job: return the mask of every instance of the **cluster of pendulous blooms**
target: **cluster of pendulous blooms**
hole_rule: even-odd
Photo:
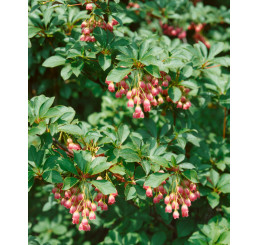
[[[176,37],[176,36],[180,39],[182,39],[186,37],[186,30],[185,32],[182,28],[178,27],[175,27],[171,25],[165,24],[164,25],[161,21],[160,24],[160,25],[163,30],[163,32],[165,35],[172,36]]]
[[[210,44],[205,38],[202,34],[202,32],[206,24],[204,23],[195,24],[193,21],[188,27],[188,30],[194,30],[195,34],[194,32],[193,39],[194,37],[195,42],[199,42],[200,41],[204,43],[207,48],[210,48]]]
[[[134,8],[139,9],[140,7],[141,6],[137,3],[129,2],[127,6],[127,9],[132,8]]]
[[[169,98],[167,98],[168,103],[169,101],[174,103],[177,104],[177,108],[181,108],[185,110],[189,109],[191,107],[191,103],[190,100],[187,99],[187,95],[190,91],[190,89],[188,88],[183,87],[185,86],[180,86],[180,87],[182,94],[181,98],[178,101],[174,102]]]
[[[172,213],[173,211],[173,216],[174,220],[179,218],[179,214],[178,210],[180,210],[180,206],[181,204],[181,209],[182,217],[188,217],[188,211],[189,213],[188,207],[192,206],[191,205],[191,202],[195,201],[198,198],[200,198],[200,194],[198,190],[196,188],[196,184],[192,183],[188,180],[183,180],[180,185],[176,185],[175,190],[168,194],[162,185],[156,188],[154,188],[155,196],[153,199],[154,204],[155,203],[159,203],[162,198],[163,200],[163,194],[167,194],[165,198],[164,199],[164,203],[166,204],[165,211],[167,213]],[[151,197],[153,196],[152,192],[152,188],[148,186],[144,186],[144,189],[146,189],[146,196]]]
[[[77,143],[73,143],[73,140],[70,138],[68,138],[67,141],[67,147],[70,153],[71,152],[73,151],[71,150],[81,150],[81,146]]]
[[[97,21],[93,19],[91,19],[87,21],[83,21],[81,25],[81,31],[82,35],[80,37],[80,41],[91,42],[95,42],[96,40],[95,38],[92,34],[95,28],[98,27],[99,27],[105,30],[110,30],[108,31],[113,32],[113,26],[117,25],[118,23],[118,21],[114,19],[113,18],[111,23],[107,23],[103,20],[102,19]],[[87,6],[86,7],[87,9]]]
[[[55,199],[60,200],[60,204],[69,210],[72,215],[72,224],[79,224],[79,230],[90,231],[91,227],[88,220],[92,220],[96,219],[96,215],[97,207],[104,211],[108,210],[108,204],[111,205],[115,203],[115,198],[118,194],[117,192],[109,195],[109,196],[103,194],[96,188],[97,194],[94,200],[90,200],[90,197],[85,195],[85,191],[81,192],[79,188],[75,187],[65,191],[62,188],[63,184],[57,184],[52,190]],[[100,176],[96,179],[102,179]]]
[[[190,90],[182,86],[180,86],[183,96],[177,101],[172,101],[168,95],[168,91],[167,87],[171,81],[171,77],[167,74],[161,70],[161,78],[156,78],[149,74],[145,74],[141,80],[134,82],[131,90],[127,82],[128,76],[125,76],[122,82],[116,83],[117,91],[116,91],[115,84],[111,81],[106,80],[105,83],[108,84],[108,90],[111,92],[116,92],[116,98],[120,98],[125,94],[128,100],[127,106],[133,108],[135,105],[135,111],[133,114],[133,118],[144,118],[144,114],[140,105],[142,105],[144,112],[149,112],[151,109],[151,107],[154,107],[164,103],[164,101],[175,103],[177,104],[177,108],[181,108],[185,110],[190,109],[191,103],[186,97]]]

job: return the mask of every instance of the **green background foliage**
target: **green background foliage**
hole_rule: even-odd
[[[126,8],[129,1],[100,1],[102,12],[98,8],[94,13],[108,19],[116,18],[119,23],[113,33],[96,28],[94,32],[96,44],[79,42],[81,22],[90,16],[84,6],[76,5],[81,1],[47,1],[29,0],[29,23],[28,31],[29,43],[29,160],[28,178],[29,190],[29,244],[55,245],[68,244],[103,244],[194,245],[229,244],[230,196],[229,135],[230,131],[229,82],[229,1],[201,1],[196,4],[188,0],[138,1],[140,8]],[[86,173],[97,174],[108,169],[125,177],[134,176],[137,184],[124,186],[120,183],[114,183],[119,194],[114,205],[106,212],[100,213],[94,221],[90,232],[80,232],[71,222],[71,216],[64,208],[57,204],[51,191],[54,185],[63,181],[62,173],[78,174],[73,162],[67,157],[59,159],[52,150],[53,137],[57,139],[61,133],[77,138],[91,139],[99,143],[109,158],[90,162],[82,150],[76,153],[74,159],[79,169]],[[177,84],[190,88],[192,106],[187,112],[164,105],[148,113],[144,120],[132,118],[132,110],[126,107],[126,98],[117,99],[107,89],[105,82],[106,77],[117,83],[134,68],[135,62],[139,62],[144,65],[144,71],[158,77],[160,71],[168,71],[173,80],[177,79]],[[176,220],[164,211],[164,204],[153,204],[151,199],[146,198],[145,191],[142,187],[144,181],[156,188],[167,176],[161,176],[156,173],[159,169],[178,165],[186,178],[198,183],[201,198],[192,204],[189,217]],[[182,40],[164,35],[159,24],[159,20],[186,29],[192,23],[207,23],[202,33],[212,46],[209,50],[202,42],[195,43],[192,32],[188,30],[186,39]],[[171,98],[181,97],[176,87],[172,86],[168,92]],[[77,182],[68,176],[64,183],[68,188]],[[110,193],[114,192],[113,186],[106,186],[105,190]],[[141,161],[142,168],[133,164]],[[107,2],[110,10],[107,15]]]

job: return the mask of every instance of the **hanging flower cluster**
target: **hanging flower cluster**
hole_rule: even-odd
[[[126,95],[127,99],[128,99],[127,106],[134,108],[135,105],[135,110],[133,114],[133,118],[144,118],[144,112],[150,112],[151,108],[163,104],[165,101],[170,102],[177,104],[177,108],[181,108],[185,110],[189,109],[191,106],[191,102],[187,99],[187,95],[191,89],[180,86],[179,87],[182,93],[182,97],[178,101],[174,101],[169,97],[167,88],[171,83],[171,78],[168,74],[161,70],[161,78],[156,78],[149,74],[145,74],[141,80],[133,81],[133,86],[129,85],[128,76],[125,76],[123,80],[115,84],[111,81],[106,80],[105,83],[108,84],[108,90],[111,92],[117,92],[115,94],[116,98],[122,98],[123,95]]]
[[[107,23],[102,19],[96,20],[93,18],[88,19],[90,20],[84,21],[82,22],[81,27],[81,31],[82,35],[80,37],[80,41],[91,42],[95,42],[96,40],[95,38],[92,34],[95,28],[98,27],[99,27],[105,30],[110,30],[108,31],[113,32],[113,26],[118,25],[118,21],[114,19],[113,18],[111,23]]]
[[[149,197],[153,197],[153,191],[155,196],[154,195],[153,201],[154,203],[158,203],[164,198],[164,203],[166,204],[165,211],[167,213],[172,213],[173,211],[173,216],[174,220],[179,218],[179,214],[180,206],[181,204],[181,211],[182,217],[188,217],[189,210],[187,208],[191,206],[191,202],[195,201],[198,198],[200,198],[200,194],[198,190],[196,188],[196,184],[184,179],[180,184],[176,184],[174,188],[170,193],[169,192],[168,194],[163,185],[167,182],[163,181],[158,187],[153,189],[149,186],[145,186],[145,184],[143,187],[146,191],[146,196]],[[167,194],[165,198],[164,197],[165,194]]]
[[[188,27],[188,30],[193,30],[194,32],[194,33],[193,37],[196,43],[198,43],[200,41],[204,43],[207,48],[210,48],[210,44],[202,34],[202,32],[204,28],[207,25],[204,23],[195,24],[193,21]]]
[[[182,39],[186,37],[186,30],[185,32],[182,28],[173,26],[172,25],[164,24],[160,21],[160,25],[163,30],[163,32],[165,35],[177,37],[180,39]]]
[[[94,200],[89,190],[85,191],[85,187],[82,192],[79,187],[73,187],[68,190],[62,190],[63,185],[62,183],[55,186],[52,190],[55,199],[60,200],[60,205],[64,206],[65,208],[69,209],[70,214],[72,214],[72,224],[79,224],[79,230],[88,231],[92,230],[90,225],[88,221],[96,219],[96,212],[98,211],[98,207],[103,211],[108,210],[108,205],[111,205],[115,203],[115,198],[118,194],[117,192],[109,195],[109,196],[105,195],[95,188],[95,196]],[[98,177],[97,180],[102,179],[101,177]]]

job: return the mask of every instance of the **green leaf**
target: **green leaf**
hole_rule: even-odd
[[[34,178],[32,178],[28,180],[28,193],[30,191],[34,183]]]
[[[179,100],[181,98],[182,94],[181,90],[177,87],[172,87],[168,89],[168,93],[169,97],[174,101],[172,102],[175,102]]]
[[[160,78],[161,77],[160,74],[159,67],[154,65],[148,65],[150,66],[145,66],[144,69],[145,70],[150,74],[156,78]]]
[[[213,209],[219,204],[220,196],[215,192],[211,192],[207,197],[207,199],[210,205]]]
[[[197,173],[195,170],[190,170],[192,169],[188,170],[187,170],[183,172],[183,175],[188,179],[194,183],[199,183]]]
[[[48,170],[44,172],[42,176],[45,181],[52,183],[62,183],[63,181],[63,180],[59,172],[55,170]]]
[[[39,112],[39,117],[42,118],[47,112],[52,105],[54,101],[55,97],[50,97],[52,98],[48,98],[40,107]]]
[[[106,180],[92,180],[91,183],[97,188],[105,195],[112,194],[112,193],[116,193],[116,189],[112,183]]]
[[[147,118],[145,119],[144,120],[144,124],[150,134],[155,138],[157,138],[157,130],[156,123],[151,119]]]
[[[64,180],[64,184],[62,190],[67,190],[74,186],[75,185],[79,182],[79,179],[72,177],[66,177]]]
[[[28,38],[32,38],[33,37],[42,30],[39,28],[34,26],[30,26],[29,24],[28,29]]]
[[[182,70],[182,75],[186,78],[190,77],[191,76],[193,72],[193,68],[190,66],[189,65],[185,66]]]
[[[165,242],[167,238],[166,233],[163,231],[158,231],[160,232],[156,232],[152,237],[151,241],[151,245],[163,245]]]
[[[125,68],[119,67],[118,68],[112,69],[109,73],[106,79],[106,80],[111,81],[115,83],[119,82],[127,75],[133,70],[129,68]]]
[[[125,149],[121,149],[119,152],[119,156],[123,158],[126,162],[140,162],[141,160],[141,159],[137,153],[131,149],[127,148]]]
[[[106,47],[107,43],[107,32],[101,28],[100,27],[96,27],[93,32],[93,35],[98,42],[99,42],[102,47]]]
[[[209,49],[209,54],[208,59],[210,59],[214,58],[217,54],[221,53],[224,49],[224,43],[220,42],[217,42],[212,45],[211,46],[210,51]]]
[[[121,144],[126,140],[130,133],[129,127],[127,125],[123,124],[123,125],[121,124],[118,129],[118,139],[120,144]]]
[[[62,126],[58,126],[59,131],[60,131],[70,134],[77,135],[81,135],[83,134],[81,128],[79,126],[75,125],[64,125]]]
[[[101,67],[104,71],[110,67],[111,65],[111,55],[105,55],[101,53],[100,53],[98,57],[98,60]]]
[[[230,193],[230,174],[225,173],[221,175],[217,185],[218,190],[222,192],[223,193]]]
[[[106,157],[96,157],[92,162],[90,166],[89,173],[93,175],[103,172],[105,170],[110,169],[108,168],[112,165],[110,163],[106,161]]]
[[[223,244],[227,245],[230,244],[230,231],[226,231],[222,233],[217,241],[217,244]]]
[[[65,171],[67,171],[76,175],[78,175],[78,173],[73,163],[73,161],[72,163],[69,159],[65,158],[60,158],[62,159],[58,160],[58,163],[61,169]]]
[[[83,173],[87,173],[89,170],[90,165],[92,158],[91,154],[90,152],[79,150],[81,151],[74,151],[74,161],[81,170]]]
[[[66,233],[67,231],[67,227],[65,225],[59,224],[57,225],[52,228],[52,230],[55,235],[62,235]]]
[[[211,169],[210,172],[210,178],[214,187],[216,187],[219,180],[219,176],[220,177],[218,172],[217,172],[213,169]]]
[[[189,235],[194,231],[196,230],[196,225],[194,219],[189,218],[187,219],[179,219],[176,224],[177,233],[178,237],[184,237]]]
[[[120,174],[121,175],[125,175],[126,174],[124,166],[116,165],[114,166],[113,167],[109,169],[112,173]]]
[[[182,169],[194,169],[195,167],[193,164],[189,163],[183,163],[178,166]]]
[[[64,66],[61,71],[61,77],[65,80],[69,79],[71,76],[73,72],[71,66],[71,64],[67,64],[69,65]]]
[[[149,159],[153,162],[157,164],[166,168],[167,168],[171,167],[169,165],[169,163],[165,158],[158,156],[149,156]]]
[[[50,68],[62,65],[66,64],[65,63],[66,59],[60,56],[52,56],[50,57],[44,61],[44,64],[43,62],[42,66],[47,67],[52,67]]]
[[[149,176],[148,177],[145,182],[145,186],[149,186],[155,188],[159,186],[163,181],[167,179],[170,175],[169,173],[162,173],[156,172],[158,173],[154,173]]]
[[[146,160],[143,160],[141,163],[141,165],[146,174],[147,175],[148,175],[150,171],[151,165],[150,161]]]
[[[199,87],[196,81],[192,80],[188,80],[184,81],[180,82],[181,83],[179,84],[183,86],[194,90],[199,88]]]
[[[136,197],[137,196],[135,187],[130,185],[127,185],[125,191],[125,197],[127,201],[132,199]]]
[[[34,145],[31,145],[28,151],[28,161],[32,166],[37,167],[39,168],[42,164],[43,163],[43,159],[45,152],[46,151],[41,150],[37,151]]]

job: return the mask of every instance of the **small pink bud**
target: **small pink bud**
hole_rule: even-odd
[[[179,101],[177,104],[177,108],[182,108],[183,107],[182,102]]]
[[[71,201],[69,200],[67,200],[65,204],[65,207],[68,209],[70,209],[72,205]]]
[[[141,81],[140,83],[140,87],[143,89],[147,88],[146,87],[146,85],[144,81]]]
[[[175,199],[175,193],[171,193],[170,195],[170,199],[171,201]]]
[[[194,193],[190,193],[189,199],[192,201],[195,201],[197,198],[195,194]]]
[[[58,189],[56,187],[52,189],[52,193],[55,194],[56,193]]]
[[[170,196],[167,195],[164,200],[164,203],[167,204],[171,201]]]
[[[55,192],[57,193],[54,194],[54,198],[57,199],[61,199],[61,197],[60,193]]]
[[[72,214],[76,211],[76,206],[72,205],[69,212]]]
[[[167,87],[168,87],[168,81],[166,80],[162,82],[162,86]]]
[[[148,197],[152,197],[153,196],[151,187],[148,187],[146,191],[146,196]]]
[[[131,99],[132,97],[132,91],[128,91],[126,95],[127,99]]]
[[[111,194],[110,193],[108,200],[108,204],[111,205],[115,203],[115,197]]]
[[[90,209],[86,208],[82,211],[82,216],[84,217],[88,217],[89,215],[89,210]]]
[[[191,205],[191,200],[188,198],[184,199],[185,206],[186,204],[189,208]]]
[[[110,92],[114,92],[115,90],[114,83],[112,82],[108,85],[108,89]]]
[[[97,209],[97,207],[95,203],[91,203],[91,209],[92,211],[96,211]]]
[[[179,209],[179,204],[175,201],[173,201],[172,204],[172,208],[175,209]]]
[[[81,28],[83,28],[87,26],[87,22],[85,21],[83,21],[81,25]]]
[[[81,222],[81,224],[85,226],[88,225],[88,221],[87,218],[83,218]]]
[[[84,230],[82,222],[79,226],[78,230],[79,228],[79,232],[80,231]]]
[[[67,199],[63,198],[62,199],[60,203],[62,206],[65,206],[66,200]]]
[[[159,96],[158,101],[159,104],[163,104],[164,102],[163,98],[161,96],[160,98]]]
[[[179,213],[176,209],[173,213],[173,217],[174,219],[178,219],[179,217]]]
[[[196,189],[196,184],[192,183],[190,185],[190,189],[191,191],[195,191]]]
[[[119,24],[119,22],[117,20],[113,19],[112,20],[112,25],[114,26]]]
[[[72,219],[72,223],[75,224],[79,224],[79,219]]]
[[[185,188],[184,191],[185,194],[188,195],[190,194],[190,192],[188,188]]]
[[[87,208],[91,208],[91,201],[90,200],[86,200],[86,206]]]
[[[181,211],[184,212],[188,212],[188,208],[186,204],[183,204],[181,208]]]
[[[142,111],[140,106],[138,104],[135,109],[135,113],[140,113]]]
[[[103,208],[102,206],[103,211],[107,211],[108,209],[108,205],[107,204],[103,204]]]
[[[163,194],[161,193],[159,193],[157,197],[158,197],[159,200],[163,199]]]
[[[122,98],[122,94],[121,96],[120,91],[117,91],[115,95],[116,98]]]
[[[72,191],[69,190],[65,191],[65,196],[66,198],[70,198],[71,196],[71,192]]]
[[[157,196],[156,195],[153,199],[153,203],[159,203],[160,200],[159,200]]]
[[[165,212],[167,213],[171,213],[172,211],[172,206],[169,204],[167,204],[165,208]]]
[[[86,4],[86,10],[92,10],[93,8],[92,4]]]
[[[95,212],[93,211],[92,210],[89,214],[89,219],[91,220],[95,220],[96,218]]]
[[[78,198],[79,201],[82,201],[84,198],[84,194],[82,193],[80,193],[77,198]]]
[[[75,220],[80,218],[80,213],[77,211],[76,210],[73,214],[72,218],[75,219]]]
[[[166,75],[165,78],[169,83],[171,81],[171,77],[168,75]]]

